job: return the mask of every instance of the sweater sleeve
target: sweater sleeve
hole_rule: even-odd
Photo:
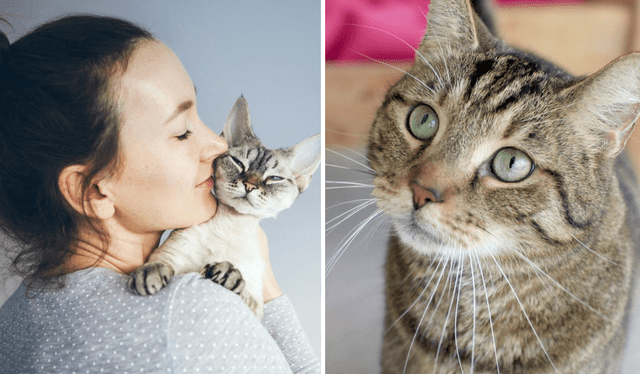
[[[285,295],[272,300],[265,305],[264,317],[262,322],[277,344],[284,355],[291,369],[294,373],[307,374],[313,374],[320,373],[320,362],[318,358],[314,353],[309,340],[303,329],[299,319],[288,297]]]
[[[167,337],[167,348],[171,358],[174,373],[217,372],[224,373],[291,373],[291,369],[280,348],[266,329],[237,295],[210,281],[193,274],[187,274],[177,281],[180,283],[173,287],[171,298],[165,313]]]

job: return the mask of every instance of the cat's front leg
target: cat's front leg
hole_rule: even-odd
[[[230,262],[225,261],[223,262],[208,264],[201,272],[204,278],[209,279],[239,295],[241,298],[258,318],[258,319],[262,320],[263,314],[263,303],[259,301],[250,294],[245,287],[246,284],[239,270],[234,267]]]
[[[154,294],[167,285],[174,274],[173,268],[162,262],[149,262],[140,267],[130,274],[129,283],[129,289],[136,294],[139,295],[145,296]]]

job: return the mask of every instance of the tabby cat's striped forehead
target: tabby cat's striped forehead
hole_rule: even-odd
[[[246,164],[246,169],[261,173],[265,173],[269,170],[277,168],[279,163],[274,150],[269,149],[261,145],[257,146],[252,144],[232,150],[235,156],[242,159]]]

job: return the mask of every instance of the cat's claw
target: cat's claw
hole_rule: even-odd
[[[153,263],[148,263],[140,267],[131,273],[129,281],[129,288],[134,294],[145,296],[154,294],[167,285],[174,274],[173,268],[163,263],[157,262]]]
[[[202,274],[205,277],[239,295],[244,290],[245,282],[239,270],[234,267],[230,262],[225,261],[217,263],[207,264],[203,270]]]

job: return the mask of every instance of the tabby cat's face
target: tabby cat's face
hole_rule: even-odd
[[[291,168],[287,164],[287,159],[283,155],[281,150],[271,150],[264,147],[257,141],[241,146],[230,148],[226,154],[217,159],[214,165],[215,169],[215,193],[220,202],[232,207],[241,214],[247,214],[262,217],[275,217],[277,213],[290,207],[299,194]]]
[[[597,78],[576,79],[540,59],[512,50],[482,29],[469,31],[469,35],[455,35],[463,26],[453,24],[454,31],[439,30],[444,24],[460,22],[434,19],[429,19],[430,25],[413,67],[406,76],[389,91],[375,119],[369,141],[369,157],[376,174],[374,195],[378,200],[378,206],[390,217],[401,240],[417,251],[461,251],[496,252],[525,247],[550,247],[541,244],[570,242],[587,234],[585,230],[597,228],[615,179],[611,171],[613,156],[621,148],[615,132],[608,133],[602,119],[593,115],[595,105],[591,94],[598,91]],[[624,121],[606,126],[628,128],[625,106],[611,116]],[[438,33],[454,35],[450,38],[437,38]],[[638,106],[629,110],[636,117]]]

